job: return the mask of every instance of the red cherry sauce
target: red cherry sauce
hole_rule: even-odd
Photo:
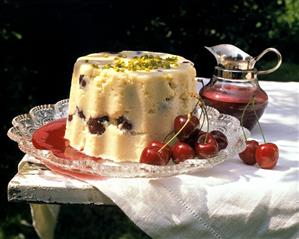
[[[231,115],[237,118],[241,121],[241,117],[244,109],[253,96],[255,96],[255,105],[250,105],[245,112],[243,122],[243,126],[250,130],[253,128],[257,121],[254,111],[255,111],[259,119],[261,117],[267,105],[268,101],[268,97],[264,91],[260,89],[249,89],[245,87],[240,87],[233,85],[226,85],[224,86],[220,86],[204,87],[200,93],[206,104],[216,109],[222,113]]]
[[[99,161],[103,160],[100,158],[92,157],[87,155],[71,147],[68,140],[64,138],[65,131],[66,127],[66,120],[64,117],[63,119],[59,119],[51,122],[41,127],[33,133],[32,138],[32,142],[35,148],[45,150],[50,150],[56,156],[62,158],[71,160],[82,159]]]

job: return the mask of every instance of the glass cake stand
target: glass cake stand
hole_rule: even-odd
[[[85,157],[79,157],[72,160],[55,156],[52,151],[37,149],[32,143],[32,136],[34,132],[42,126],[54,121],[67,117],[68,109],[68,99],[59,101],[55,104],[50,104],[37,106],[31,109],[28,114],[17,115],[12,121],[13,127],[9,129],[8,134],[9,138],[18,143],[20,150],[27,154],[31,155],[38,159],[44,164],[50,168],[57,168],[66,171],[88,175],[98,176],[119,177],[163,177],[209,169],[219,164],[241,152],[245,149],[245,142],[239,120],[229,115],[219,113],[216,109],[207,106],[207,110],[209,118],[210,130],[218,130],[224,133],[228,139],[228,145],[226,149],[220,151],[216,157],[205,159],[189,159],[181,163],[177,164],[170,163],[164,166],[159,166],[130,162],[114,162],[110,160],[90,160]],[[247,136],[251,133],[245,129]],[[200,114],[200,108],[196,114]],[[203,131],[206,127],[204,122]]]

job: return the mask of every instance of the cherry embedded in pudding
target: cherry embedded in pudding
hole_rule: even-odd
[[[67,118],[68,121],[71,122],[73,118],[73,115],[71,114],[69,114]]]
[[[184,161],[188,159],[192,159],[195,157],[195,153],[193,148],[189,145],[185,143],[181,142],[177,142],[172,148],[172,159],[174,163],[179,163]]]
[[[84,121],[86,117],[85,116],[84,112],[81,110],[80,109],[77,105],[76,107],[79,118],[84,119]]]
[[[80,75],[79,78],[79,84],[81,88],[84,88],[86,85],[86,80],[84,79],[84,75]]]
[[[256,150],[255,156],[257,164],[262,168],[265,169],[271,169],[275,167],[277,163],[279,156],[279,150],[276,144],[270,143],[266,143],[259,145]]]
[[[103,124],[102,117],[98,117],[100,118],[89,118],[89,120],[87,122],[88,128],[90,133],[92,134],[96,134],[100,135],[104,133],[105,131],[105,126]]]
[[[128,119],[123,116],[121,116],[117,118],[116,121],[117,125],[122,129],[127,130],[131,130],[133,127],[132,123],[130,123]]]

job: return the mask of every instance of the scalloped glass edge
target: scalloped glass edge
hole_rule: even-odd
[[[163,177],[194,172],[211,168],[219,164],[241,152],[245,149],[245,142],[239,120],[232,116],[220,113],[215,109],[211,107],[207,107],[208,116],[211,130],[217,129],[224,133],[228,139],[228,145],[226,149],[220,151],[216,157],[205,159],[190,159],[178,164],[170,164],[163,166],[158,166],[132,162],[113,162],[109,160],[98,162],[94,160],[88,160],[84,159],[72,160],[57,157],[50,151],[36,149],[32,144],[31,139],[33,132],[43,125],[60,118],[66,118],[68,111],[68,99],[64,99],[54,104],[49,104],[37,106],[31,109],[28,114],[17,115],[12,121],[13,127],[8,130],[7,134],[10,139],[17,142],[20,150],[40,160],[43,164],[48,165],[55,166],[64,170],[90,175],[114,177],[146,177],[150,178]],[[244,130],[248,138],[250,133],[245,127]],[[197,114],[199,115],[201,110],[198,108]],[[203,130],[208,126],[204,123]]]

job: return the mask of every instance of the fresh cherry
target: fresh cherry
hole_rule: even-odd
[[[158,147],[160,150],[165,144],[165,143],[158,141],[152,141],[148,146]],[[166,154],[167,152],[169,159],[171,155],[171,149],[169,145],[166,145],[162,150],[163,152],[164,150]]]
[[[277,163],[279,156],[279,150],[276,144],[270,143],[266,143],[262,144],[257,147],[255,155],[257,164],[262,168],[265,169],[271,169],[275,167]]]
[[[254,165],[256,162],[256,151],[259,145],[257,141],[253,140],[247,140],[246,143],[246,147],[244,151],[240,153],[239,154],[240,159],[246,164],[250,165]]]
[[[199,137],[197,142],[195,146],[195,150],[198,157],[201,158],[210,158],[216,156],[219,150],[218,148],[218,144],[216,140],[211,133],[204,133]]]
[[[191,146],[185,143],[181,142],[177,142],[172,148],[172,158],[175,163],[179,163],[184,161],[187,159],[189,159],[194,158],[195,154],[194,150],[193,149]]]
[[[213,136],[214,137],[218,144],[219,150],[225,149],[227,147],[228,143],[227,137],[222,132],[218,130],[214,130],[210,132]]]
[[[192,147],[194,148],[197,141],[200,135],[205,133],[206,132],[199,130],[201,129],[196,128],[186,140],[182,141],[183,142],[187,143],[188,144]]]
[[[270,143],[266,143],[265,135],[264,134],[260,123],[259,122],[259,118],[256,111],[254,111],[254,114],[261,134],[263,138],[264,144],[259,145],[255,142],[250,143],[250,141],[246,141],[247,146],[246,145],[246,149],[243,152],[239,154],[240,158],[246,163],[249,164],[253,164],[256,162],[261,168],[266,169],[271,169],[275,167],[277,163],[279,156],[279,150],[276,144]],[[254,109],[255,107],[255,102],[256,100],[254,96],[253,96],[252,100],[250,100],[244,109],[241,118],[241,125],[243,125],[243,123],[244,115],[248,107],[249,107],[251,103]],[[244,130],[242,126],[242,128],[243,132],[245,140],[246,140],[246,135]]]
[[[199,120],[196,116],[192,115],[189,122],[188,122],[184,128],[183,127],[188,119],[188,116],[186,115],[180,115],[176,117],[174,121],[174,129],[175,133],[179,132],[182,128],[182,130],[177,137],[178,137],[179,140],[183,141],[187,139],[195,129],[198,124],[199,124]]]
[[[160,147],[154,146],[148,146],[146,147],[145,147],[141,154],[140,159],[140,163],[142,163],[154,165],[165,165],[169,162],[170,158],[168,153],[167,150],[163,150],[159,151],[160,149]]]

